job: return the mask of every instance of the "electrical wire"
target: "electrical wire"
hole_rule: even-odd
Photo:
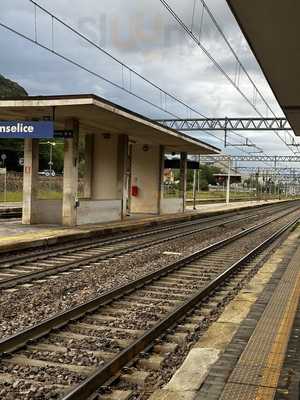
[[[109,52],[97,44],[77,30],[69,24],[58,17],[42,6],[34,0],[27,0],[31,3],[36,7],[37,7],[52,18],[61,24],[72,32],[77,36],[85,41],[119,64],[122,68],[122,70],[125,68],[131,73],[140,78],[147,83],[171,99],[177,102],[188,109],[191,113],[191,111],[205,118],[208,116],[203,115],[200,111],[193,108],[188,105],[181,100],[169,93],[165,91],[160,87],[130,67],[122,61],[118,59]],[[230,132],[238,137],[247,141],[246,137],[233,131]],[[251,140],[248,140],[250,144],[260,150]],[[210,134],[212,133],[204,132],[217,138],[217,136]],[[195,8],[193,11],[193,20],[195,15]],[[196,0],[194,4],[196,8]],[[131,89],[129,92],[132,94]],[[153,106],[153,103],[150,104]],[[230,142],[227,143],[230,145]],[[53,21],[52,26],[53,28]],[[53,31],[52,34],[53,37]],[[243,146],[243,144],[240,145]]]
[[[37,36],[33,39],[4,24],[0,22],[0,26],[8,30],[22,38],[27,40],[36,45],[50,52],[58,57],[87,72],[113,86],[129,94],[155,108],[176,118],[180,118],[179,116],[160,106],[131,91],[94,71],[71,59],[53,49],[54,39],[52,39],[52,48],[49,47],[39,42]],[[35,16],[36,14],[36,6],[51,17],[52,25],[52,38],[54,38],[54,20],[58,22],[64,26],[82,39],[83,39],[109,57],[120,64],[123,70],[125,68],[158,90],[164,95],[177,102],[191,111],[205,118],[205,116],[195,109],[189,106],[185,103],[174,96],[165,91],[160,87],[138,73],[95,43],[72,27],[61,19],[56,16],[34,1],[33,0],[29,0],[35,7]],[[222,141],[223,140],[209,132],[204,132],[218,140]],[[248,155],[250,153],[242,149],[237,149]],[[242,135],[236,135],[245,139]],[[229,146],[232,143],[228,142]]]
[[[213,23],[224,40],[238,63],[239,69],[242,69],[245,74],[253,86],[254,90],[254,96],[253,103],[255,103],[256,96],[259,95],[260,98],[263,102],[267,108],[276,119],[277,117],[275,113],[269,104],[264,97],[262,93],[258,87],[255,83],[245,67],[234,49],[226,36],[224,32],[211,11],[204,0],[200,0],[207,12]],[[278,131],[274,131],[281,140],[286,144],[286,140],[283,140],[280,135]],[[294,137],[289,133],[287,133],[293,144],[294,142]],[[299,148],[298,151],[299,153]]]
[[[204,53],[211,61],[214,65],[226,78],[231,84],[254,110],[255,112],[263,118],[264,116],[239,87],[236,83],[205,47],[202,44],[200,40],[195,35],[188,27],[178,15],[165,0],[159,0],[162,4],[173,17],[179,24],[182,28],[201,49]],[[224,33],[218,25],[210,10],[208,8],[204,0],[201,0],[203,7],[209,14],[213,19],[217,25],[219,31],[225,39],[230,48],[239,64],[239,69],[242,68],[246,72],[246,70],[231,46]],[[270,107],[263,97],[261,93],[253,81],[248,73],[247,74],[250,80],[258,94],[260,95],[270,111],[275,115]],[[275,133],[280,140],[295,154],[297,154],[280,135],[277,131],[274,130]]]

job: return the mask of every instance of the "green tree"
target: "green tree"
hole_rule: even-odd
[[[221,172],[220,168],[214,167],[216,166],[204,165],[200,165],[199,172],[200,170],[199,182],[201,191],[202,190],[208,190],[208,185],[216,185],[216,180],[214,176],[214,174],[220,173]],[[190,190],[192,189],[193,185],[194,174],[194,170],[189,169],[187,173],[187,189]],[[175,180],[179,180],[180,178],[180,170],[175,170],[174,172]],[[198,178],[197,181],[198,183]]]
[[[61,173],[63,169],[64,150],[63,141],[64,140],[51,140],[52,143],[55,143],[55,146],[52,146],[52,157],[53,167],[52,165],[53,170],[57,173]],[[39,168],[41,171],[47,169],[49,169],[50,153],[51,149],[50,147],[51,145],[47,142],[49,141],[42,141],[40,142],[39,153]]]

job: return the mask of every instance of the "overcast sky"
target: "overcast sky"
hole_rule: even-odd
[[[68,23],[142,75],[166,91],[180,99],[206,116],[216,117],[233,116],[257,116],[254,111],[216,68],[199,47],[192,42],[158,0],[38,0],[38,3]],[[87,93],[94,93],[133,110],[153,118],[172,117],[92,75],[0,27],[0,43],[1,53],[0,73],[9,78],[18,81],[32,95]],[[161,107],[165,107],[165,98],[155,89],[136,77],[130,77],[129,72],[94,48],[77,38],[55,21],[53,37],[51,18],[37,9],[37,40],[64,55],[94,72],[121,85]],[[207,5],[212,11],[241,60],[276,114],[281,117],[282,113],[259,67],[241,33],[238,26],[227,5],[225,0],[207,0]],[[169,3],[189,27],[193,26],[195,34],[199,34],[201,25],[201,41],[232,78],[237,78],[234,58],[206,14],[201,19],[202,11],[198,0],[192,20],[194,0],[168,0]],[[29,0],[0,0],[0,21],[34,39],[35,35],[34,21],[35,17],[34,7]],[[289,150],[277,139],[274,133],[259,133],[251,132],[247,135],[269,154],[288,154]],[[188,117],[186,109],[167,99],[168,112],[181,117]],[[239,85],[252,100],[254,91],[241,75]],[[220,146],[222,142],[203,134],[196,134],[200,138],[206,140],[215,145]],[[261,112],[266,116],[266,108],[258,103]],[[231,140],[240,141],[232,136]],[[237,152],[232,148],[229,152]]]

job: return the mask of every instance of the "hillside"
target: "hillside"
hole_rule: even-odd
[[[2,75],[0,73],[0,98],[13,97],[23,97],[28,95],[25,89],[22,87],[17,83],[6,78]]]
[[[22,167],[20,166],[18,161],[21,156],[22,158],[23,150],[23,141],[16,139],[0,139],[0,154],[6,154],[7,158],[5,162],[5,166],[10,170],[22,171]],[[6,78],[0,74],[0,98],[17,97],[23,97],[28,95],[25,89],[21,87],[18,83],[12,81]],[[0,162],[0,168],[4,164]]]

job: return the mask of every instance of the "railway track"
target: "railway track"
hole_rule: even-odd
[[[9,219],[20,219],[22,216],[22,208],[2,208],[4,209],[0,209],[0,220],[5,220],[5,221]]]
[[[97,297],[92,300],[53,317],[0,342],[0,393],[3,399],[48,399],[83,400],[95,395],[96,391],[109,383],[127,366],[152,347],[155,353],[156,360],[139,359],[139,364],[144,367],[146,376],[147,365],[159,363],[163,354],[178,343],[178,336],[171,335],[170,330],[177,324],[181,324],[183,318],[187,318],[191,325],[197,324],[203,317],[193,317],[191,312],[223,285],[228,284],[229,279],[258,254],[295,225],[299,219],[299,209],[285,210],[263,222],[246,229],[165,267]],[[134,383],[134,374],[126,374],[126,369],[121,378]],[[157,345],[158,338],[163,338],[163,344]],[[113,399],[107,395],[100,395],[104,399]]]
[[[165,226],[158,228],[152,228],[142,232],[133,233],[125,235],[119,235],[109,239],[91,239],[59,246],[52,249],[45,249],[13,255],[2,256],[0,263],[0,289],[5,289],[14,288],[20,285],[68,271],[77,268],[83,268],[89,264],[98,262],[156,245],[160,244],[213,229],[219,226],[224,226],[236,223],[248,222],[260,216],[265,217],[273,213],[288,210],[292,210],[300,203],[287,203],[252,211],[245,214],[241,213],[237,215],[216,216],[199,220]]]

